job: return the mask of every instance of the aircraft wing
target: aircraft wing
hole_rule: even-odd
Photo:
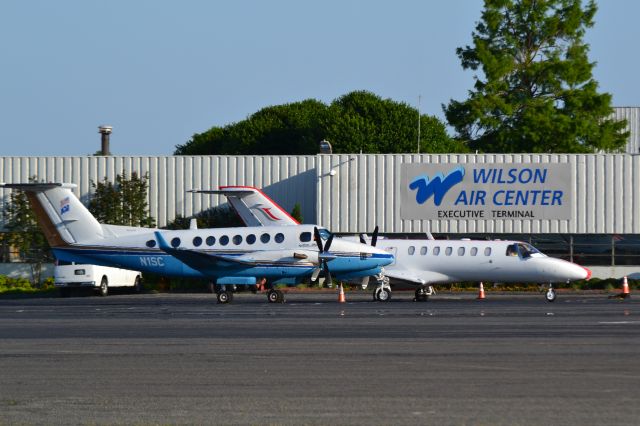
[[[419,277],[417,274],[412,271],[408,270],[393,270],[385,269],[385,276],[389,277],[389,278],[408,282],[420,285],[425,284],[425,281]]]
[[[390,268],[392,269],[385,268],[384,274],[391,279],[398,280],[418,285],[422,285],[435,282],[446,282],[451,280],[451,277],[439,273],[428,271],[418,271]]]

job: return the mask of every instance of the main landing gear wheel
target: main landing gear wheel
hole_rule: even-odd
[[[424,302],[428,301],[429,297],[429,294],[428,294],[426,289],[421,287],[415,290],[415,294],[414,301],[419,302]]]
[[[107,296],[108,292],[108,280],[106,276],[104,277],[102,277],[101,283],[98,291],[99,295],[103,297]]]
[[[377,301],[382,302],[386,302],[390,300],[391,298],[391,290],[390,290],[386,288],[377,288],[374,292],[374,300]]]
[[[225,290],[226,291],[221,291],[217,293],[217,297],[218,303],[222,304],[226,304],[232,302],[233,298],[233,293]]]
[[[284,294],[281,290],[279,290],[272,289],[267,292],[267,298],[269,303],[284,303],[285,299]]]
[[[556,295],[555,291],[551,286],[547,291],[545,295],[545,297],[548,302],[554,302],[556,299]]]
[[[139,276],[136,276],[133,287],[133,292],[137,294],[141,293],[143,289],[141,280]]]

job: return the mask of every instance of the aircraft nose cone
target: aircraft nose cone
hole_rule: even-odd
[[[567,272],[570,277],[569,280],[588,280],[591,278],[592,272],[588,269],[579,265],[573,263],[567,262]]]
[[[558,259],[553,259],[552,262],[546,263],[544,267],[542,268],[544,272],[553,276],[556,281],[561,282],[581,280],[590,278],[592,274],[590,270],[579,265],[566,261]]]

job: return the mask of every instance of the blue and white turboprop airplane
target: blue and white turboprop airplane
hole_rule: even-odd
[[[256,278],[301,280],[310,276],[317,277],[322,270],[329,281],[332,273],[339,278],[345,279],[377,275],[383,280],[383,266],[393,263],[393,255],[372,246],[334,238],[326,229],[311,225],[199,229],[179,230],[167,230],[100,224],[72,192],[73,184],[51,183],[19,183],[0,186],[26,192],[39,223],[57,260],[134,269],[162,275],[214,279],[218,288],[217,299],[221,304],[232,301],[233,293],[227,289],[228,285],[256,285]],[[283,302],[284,296],[280,290],[272,289],[266,294],[269,302]]]
[[[528,243],[519,241],[493,240],[449,240],[419,239],[413,240],[378,238],[377,226],[371,239],[371,246],[377,246],[394,255],[394,262],[385,268],[384,277],[377,277],[378,284],[374,291],[374,301],[389,301],[391,296],[390,279],[396,282],[405,283],[416,286],[414,301],[426,301],[434,292],[431,284],[470,281],[549,283],[545,297],[551,303],[557,298],[552,283],[567,282],[591,278],[591,271],[581,266],[564,260],[546,256]],[[214,191],[206,190],[192,192],[224,194],[245,223],[254,226],[290,226],[298,224],[280,206],[256,188],[227,186]],[[363,278],[362,283],[363,289],[367,287],[369,279]],[[364,235],[360,235],[360,243],[367,244]],[[346,237],[338,239],[350,239]]]

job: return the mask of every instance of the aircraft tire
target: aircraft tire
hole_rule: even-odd
[[[232,293],[228,291],[220,291],[217,295],[217,299],[219,304],[226,304],[232,302],[233,298],[233,293]]]
[[[267,298],[270,304],[271,303],[284,303],[285,299],[284,294],[281,290],[279,290],[272,289],[267,292]]]
[[[388,302],[391,298],[391,291],[385,288],[377,288],[374,293],[375,300],[381,302]]]
[[[415,294],[414,301],[419,302],[424,302],[428,301],[428,297],[425,293],[425,290],[420,288],[415,290]]]
[[[108,280],[106,276],[103,276],[101,281],[100,286],[98,290],[98,294],[102,297],[106,297],[108,294]]]
[[[269,303],[279,303],[279,296],[277,290],[271,289],[267,292],[267,298]]]
[[[554,302],[556,298],[556,294],[554,289],[550,288],[550,290],[549,288],[545,294],[545,297],[548,302]]]
[[[141,293],[142,291],[142,284],[140,276],[136,276],[133,287],[133,292],[137,294]]]

